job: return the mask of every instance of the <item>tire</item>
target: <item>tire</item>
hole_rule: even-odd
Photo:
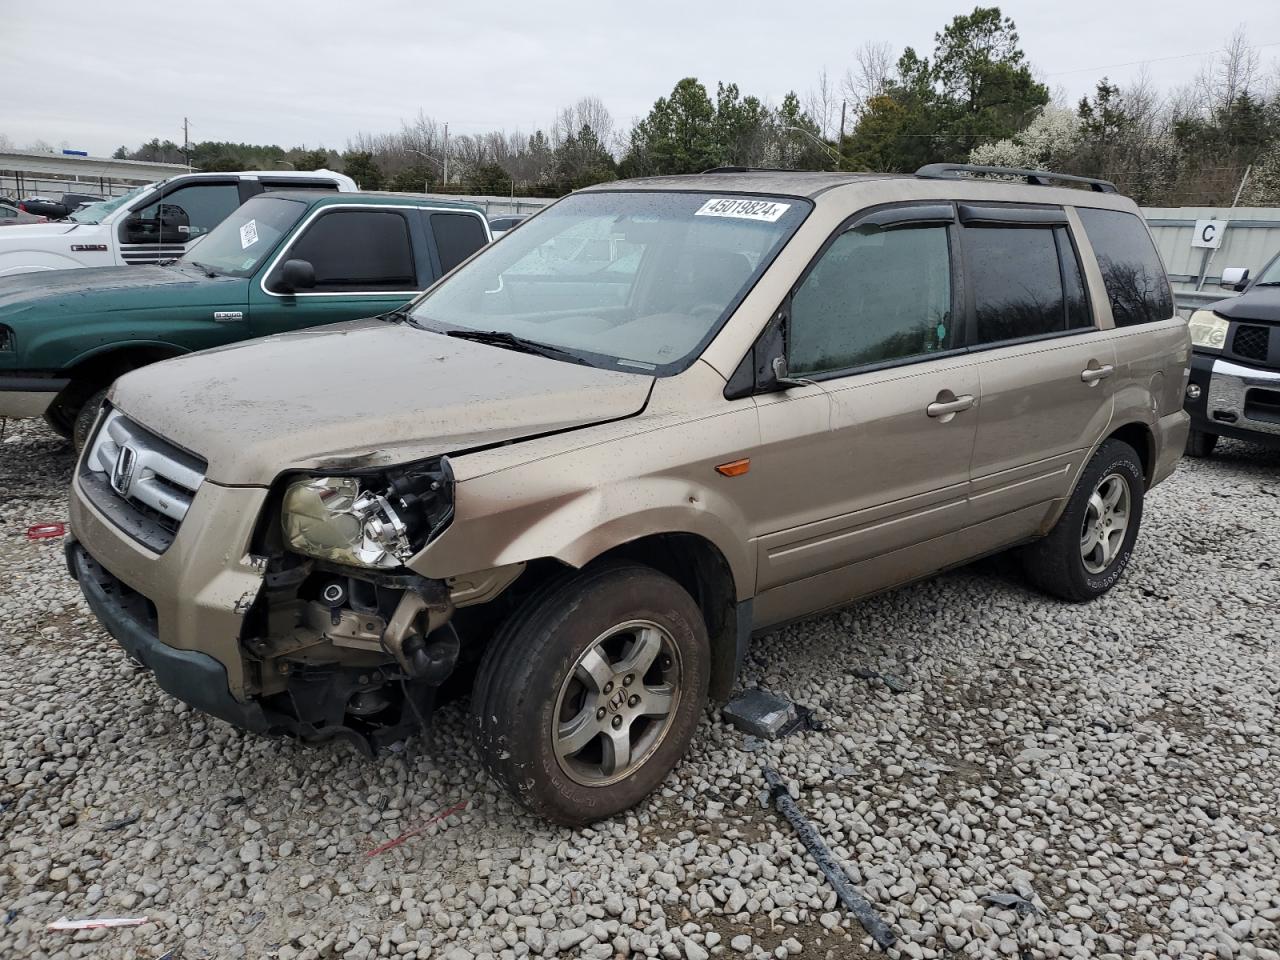
[[[1185,451],[1187,456],[1195,458],[1206,458],[1211,456],[1219,439],[1219,435],[1203,431],[1192,429],[1188,436]]]
[[[74,433],[74,418],[69,417],[59,401],[55,400],[45,412],[43,418],[47,425],[57,434],[67,440],[72,440]]]
[[[79,453],[88,441],[99,411],[107,393],[107,388],[102,388],[91,394],[74,415],[73,429],[71,437],[75,451]]]
[[[702,614],[690,595],[670,577],[638,564],[609,563],[554,580],[526,600],[504,624],[487,648],[473,687],[471,714],[474,741],[485,769],[523,806],[545,818],[570,827],[600,821],[633,806],[658,787],[685,752],[705,706],[709,682],[710,646]],[[638,649],[655,653],[648,670],[625,671]],[[631,751],[629,764],[607,744],[625,742]]]
[[[1028,579],[1041,591],[1070,602],[1081,602],[1097,598],[1113,587],[1127,567],[1141,523],[1146,479],[1136,450],[1122,441],[1112,439],[1104,442],[1083,471],[1062,515],[1046,537],[1023,549],[1023,563]],[[1115,520],[1120,511],[1106,511],[1100,516],[1096,504],[1091,503],[1096,492],[1105,507],[1115,488],[1114,482],[1123,483],[1127,500],[1123,530],[1118,530]],[[1109,530],[1103,537],[1097,537],[1085,556],[1089,534]],[[1105,524],[1109,516],[1113,522],[1109,527]],[[1086,531],[1086,521],[1093,529]],[[1095,526],[1100,517],[1102,526]]]

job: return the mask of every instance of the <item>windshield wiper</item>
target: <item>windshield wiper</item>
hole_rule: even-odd
[[[208,278],[215,278],[219,276],[218,272],[212,268],[200,262],[187,259],[183,261],[193,266],[205,273]]]
[[[585,360],[572,352],[550,345],[527,339],[506,331],[488,330],[453,329],[444,332],[446,336],[499,346],[518,351],[581,364],[586,364]]]

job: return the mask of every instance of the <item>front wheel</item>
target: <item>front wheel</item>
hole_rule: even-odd
[[[90,395],[75,414],[72,437],[74,450],[79,453],[87,442],[101,406],[107,395],[107,388],[102,388]]]
[[[1200,430],[1192,429],[1188,435],[1185,451],[1188,456],[1195,458],[1206,458],[1212,455],[1220,435]]]
[[[557,581],[529,599],[507,622],[486,651],[472,694],[472,725],[476,746],[486,768],[523,806],[557,823],[576,826],[592,823],[632,807],[657,787],[686,751],[707,699],[710,653],[706,626],[697,605],[678,583],[650,568],[632,564],[608,564]]]
[[[1138,455],[1129,444],[1113,439],[1103,443],[1083,471],[1063,513],[1048,536],[1024,549],[1023,559],[1028,578],[1038,588],[1061,599],[1077,602],[1094,599],[1113,587],[1128,564],[1141,523],[1145,485],[1144,475]]]

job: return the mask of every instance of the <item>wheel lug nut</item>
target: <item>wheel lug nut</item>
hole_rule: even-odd
[[[612,725],[615,729],[620,728],[623,722],[623,718],[620,716],[615,716],[612,721]]]
[[[603,691],[606,695],[612,692],[614,685],[612,681],[608,681],[604,686]]]
[[[597,710],[596,716],[598,720],[603,720],[606,714],[606,710],[603,706]]]
[[[634,707],[638,705],[640,701],[639,695],[633,695],[628,699],[628,704],[630,707]]]
[[[624,677],[623,682],[624,686],[630,686],[634,681],[634,674],[629,674]]]

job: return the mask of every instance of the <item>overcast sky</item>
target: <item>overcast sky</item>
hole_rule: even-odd
[[[931,52],[933,34],[954,16],[973,7],[957,0],[878,3],[820,0],[710,2],[654,0],[637,2],[435,3],[401,0],[181,3],[45,0],[10,4],[3,21],[4,53],[0,55],[0,133],[20,148],[37,140],[101,155],[157,137],[181,142],[183,116],[190,117],[192,139],[343,148],[354,133],[392,130],[421,110],[458,132],[477,133],[496,128],[531,130],[548,124],[557,109],[589,94],[602,97],[620,127],[629,126],[681,77],[694,74],[712,89],[717,80],[734,81],[746,92],[777,102],[789,89],[804,94],[824,65],[838,77],[860,44],[874,39]],[[1237,25],[1246,24],[1271,71],[1280,55],[1280,4],[1275,0],[1235,0],[1228,4],[1079,0],[1068,5],[1021,0],[1000,5],[1015,20],[1030,62],[1074,102],[1105,73],[1118,82],[1133,78],[1144,60],[1155,82],[1166,88],[1189,82],[1206,58],[1160,59],[1220,49]]]

